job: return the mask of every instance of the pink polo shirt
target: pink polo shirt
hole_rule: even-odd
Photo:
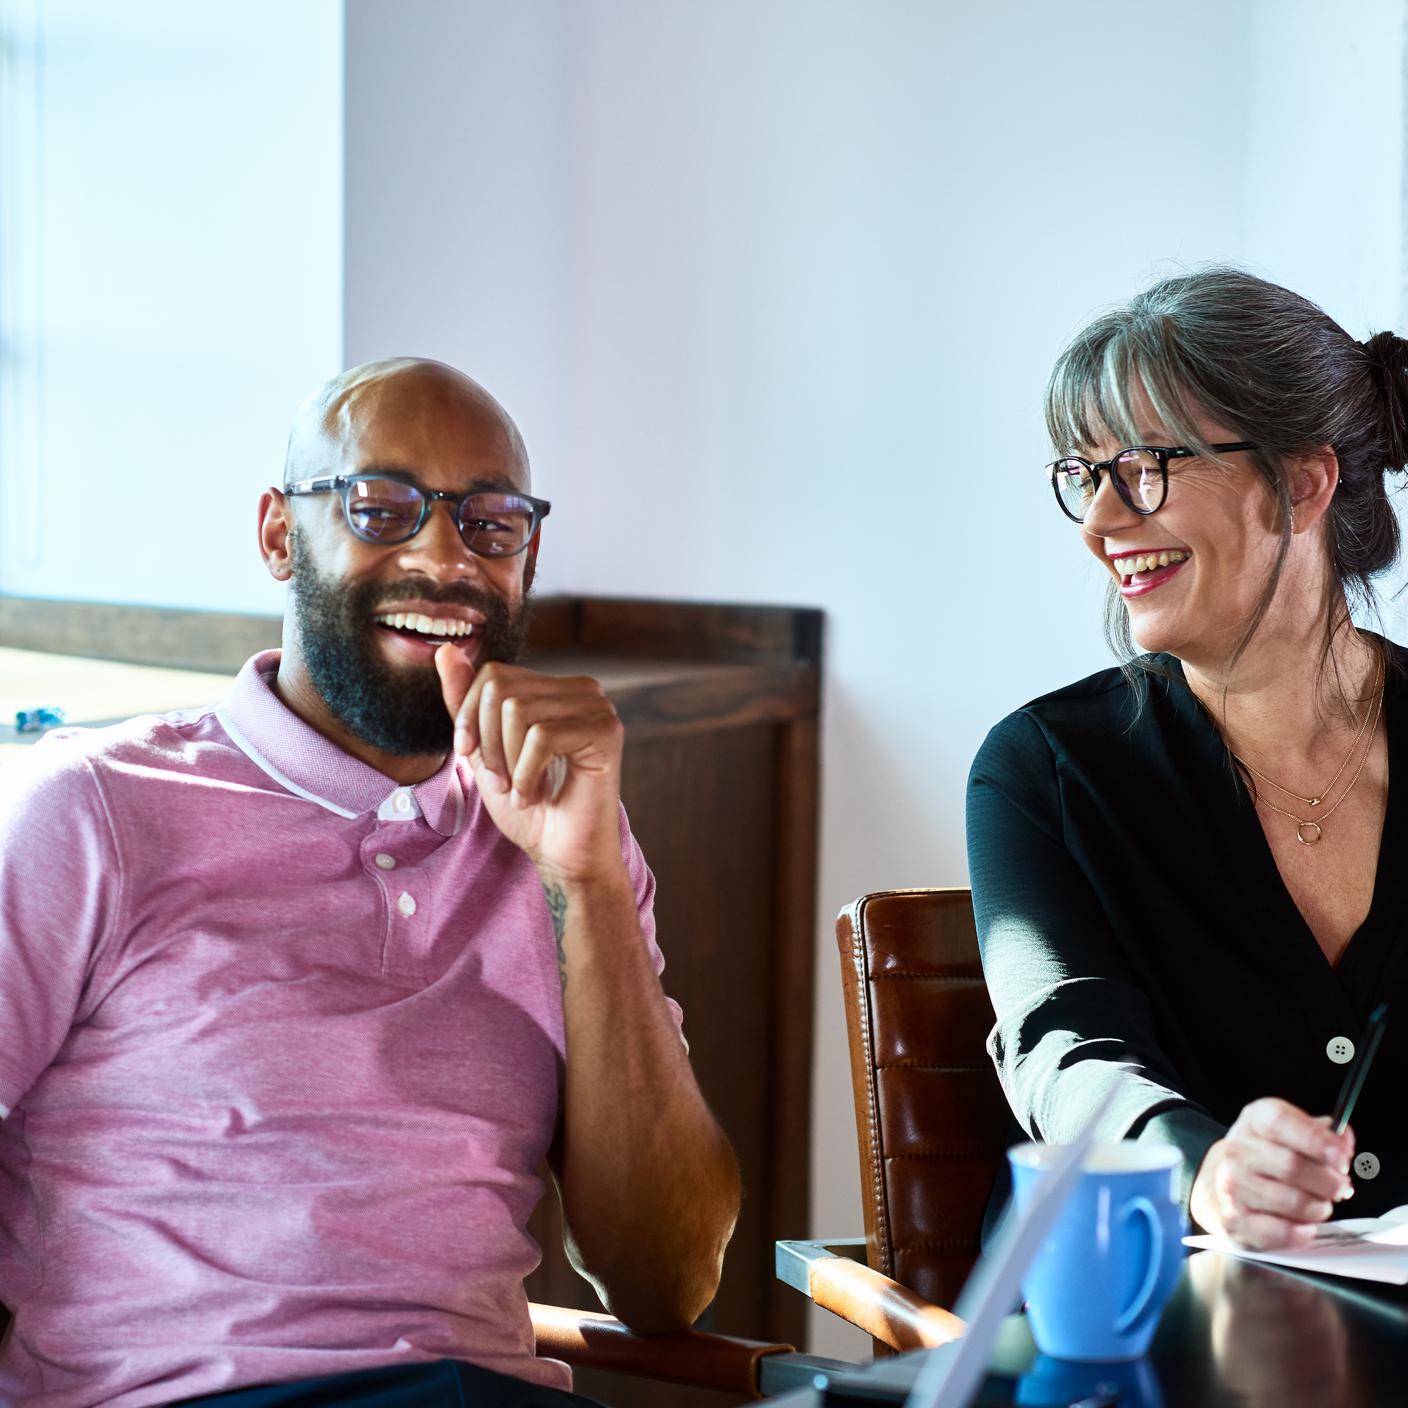
[[[535,1358],[523,1280],[540,1259],[525,1225],[544,1188],[537,1172],[558,1121],[564,1054],[563,1010],[551,924],[535,869],[488,818],[466,767],[450,762],[428,781],[404,788],[336,748],[285,708],[269,688],[277,651],[250,660],[222,707],[51,736],[0,776],[0,1124],[0,1300],[16,1312],[0,1358],[0,1400],[57,1408],[154,1404],[259,1383],[326,1375],[377,1365],[454,1357],[545,1384],[569,1385],[566,1366]],[[622,840],[656,970],[651,877],[622,817]]]

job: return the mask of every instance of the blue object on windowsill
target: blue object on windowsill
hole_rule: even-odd
[[[16,731],[22,733],[36,733],[61,725],[66,721],[65,711],[59,708],[41,707],[36,709],[16,711],[15,720]]]

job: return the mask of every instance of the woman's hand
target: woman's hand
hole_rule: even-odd
[[[1352,1130],[1336,1136],[1325,1117],[1317,1118],[1280,1099],[1264,1098],[1246,1105],[1225,1137],[1211,1146],[1195,1179],[1190,1200],[1190,1217],[1207,1232],[1223,1234],[1244,1246],[1256,1249],[1302,1246],[1312,1241],[1316,1225],[1329,1220],[1335,1204],[1353,1194],[1348,1173],[1354,1147]]]

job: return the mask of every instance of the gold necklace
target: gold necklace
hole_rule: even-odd
[[[1311,807],[1318,807],[1331,790],[1358,748],[1367,728],[1370,733],[1370,740],[1353,777],[1340,796],[1317,820],[1305,819],[1260,797],[1255,799],[1275,812],[1297,822],[1297,840],[1304,845],[1315,845],[1322,839],[1323,831],[1322,824],[1342,804],[1359,780],[1373,746],[1373,731],[1369,724],[1370,717],[1375,727],[1380,715],[1384,697],[1384,667],[1381,661],[1374,708],[1366,715],[1349,752],[1329,784],[1318,796],[1311,798],[1302,797],[1275,782],[1238,755],[1232,754],[1233,758],[1256,776],[1287,796],[1293,797]]]
[[[1266,782],[1280,792],[1297,800],[1312,808],[1318,806],[1330,793],[1363,739],[1372,711],[1367,711],[1348,753],[1330,782],[1313,797],[1304,797],[1276,782],[1234,753],[1233,757],[1257,777]],[[1376,691],[1380,688],[1382,681],[1381,677],[1376,682]]]

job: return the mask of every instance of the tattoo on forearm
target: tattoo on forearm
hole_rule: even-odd
[[[552,921],[557,953],[560,983],[565,992],[567,976],[565,945],[565,933],[568,902],[562,887],[555,885],[544,885],[544,891]]]

